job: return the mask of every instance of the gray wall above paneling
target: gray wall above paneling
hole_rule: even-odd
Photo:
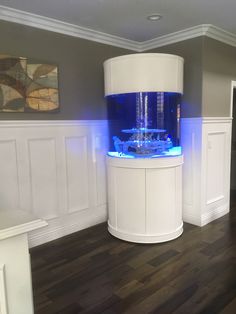
[[[0,21],[0,35],[1,47],[0,54],[8,54],[14,56],[20,56],[33,58],[46,63],[58,64],[59,79],[60,113],[0,113],[0,120],[42,120],[53,120],[106,119],[106,107],[103,92],[103,62],[109,58],[132,52],[127,50],[106,45],[83,39],[81,39],[17,24],[8,22]]]
[[[203,37],[198,37],[196,38],[187,40],[162,47],[151,50],[148,52],[157,52],[175,54],[180,56],[184,58],[184,93],[182,103],[182,117],[200,117],[202,114],[202,55],[203,41]]]
[[[203,53],[203,80],[202,103],[202,115],[205,117],[224,117],[230,116],[231,88],[231,82],[232,80],[236,81],[236,48],[215,40],[204,36]]]
[[[0,30],[1,48],[0,53],[37,59],[42,62],[57,64],[59,73],[60,112],[56,113],[0,113],[0,120],[92,120],[106,119],[106,106],[103,91],[103,62],[108,58],[136,52],[87,40],[56,33],[10,22],[0,21]],[[185,59],[184,68],[184,93],[182,103],[182,117],[209,117],[228,116],[230,111],[230,97],[231,81],[236,79],[236,48],[210,38],[201,36],[153,49],[146,52],[157,52],[181,55]]]

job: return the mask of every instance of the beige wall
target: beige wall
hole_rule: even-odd
[[[44,62],[57,63],[59,70],[60,112],[51,114],[43,113],[0,113],[0,119],[4,120],[33,119],[106,119],[106,107],[103,95],[103,61],[108,58],[128,53],[131,51],[110,46],[51,32],[17,24],[0,21],[0,35],[1,49],[0,53],[6,53],[15,56],[21,56],[34,58]]]
[[[229,116],[230,114],[231,81],[236,79],[236,48],[210,38],[204,36],[203,51],[203,81],[202,104],[202,115],[205,117],[214,117]]]
[[[202,113],[202,56],[203,41],[203,37],[198,37],[193,39],[187,40],[169,45],[151,50],[148,52],[158,52],[165,53],[176,54],[183,57],[185,61],[184,66],[184,93],[182,103],[182,117],[200,117]]]

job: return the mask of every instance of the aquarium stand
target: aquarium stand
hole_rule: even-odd
[[[168,241],[176,238],[181,235],[183,231],[182,210],[182,172],[183,156],[149,158],[119,158],[107,156],[108,180],[108,230],[114,236],[120,239],[132,242],[141,243],[158,243]]]

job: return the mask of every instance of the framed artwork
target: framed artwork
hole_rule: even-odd
[[[15,57],[7,55],[0,55],[0,112],[59,112],[58,79],[58,70],[56,65],[40,63],[31,59],[20,57]]]

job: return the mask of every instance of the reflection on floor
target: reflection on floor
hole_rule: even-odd
[[[218,313],[226,314],[235,313],[236,305],[236,201],[232,198],[231,213],[202,228],[185,224],[184,234],[176,240],[162,244],[150,245],[133,244],[121,241],[109,235],[106,229],[106,224],[101,224],[74,234],[35,248],[31,251],[35,314],[43,314],[110,313],[134,313],[138,314],[155,313],[161,314],[168,313],[205,313],[209,314]]]

